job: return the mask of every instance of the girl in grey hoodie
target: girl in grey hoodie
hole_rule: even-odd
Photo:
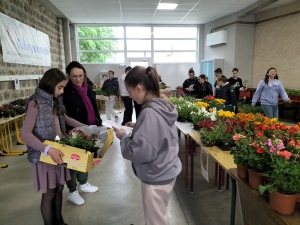
[[[120,140],[122,154],[124,158],[131,161],[133,170],[136,176],[141,180],[144,214],[147,225],[168,225],[167,206],[177,177],[181,171],[182,167],[178,154],[179,149],[177,131],[175,124],[177,117],[177,112],[173,104],[167,100],[160,98],[159,82],[159,78],[155,69],[151,67],[147,68],[136,66],[127,74],[125,81],[126,86],[131,98],[139,104],[142,104],[142,109],[136,123],[129,122],[125,125],[133,127],[131,136],[121,129],[114,128],[116,135]]]
[[[278,107],[279,95],[285,101],[283,102],[292,103],[283,87],[282,83],[279,80],[276,69],[272,67],[266,72],[265,79],[260,81],[257,88],[252,100],[252,106],[254,107],[260,97],[261,106],[265,114],[268,118],[278,118]]]

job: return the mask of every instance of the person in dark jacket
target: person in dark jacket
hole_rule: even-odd
[[[231,85],[235,92],[237,101],[239,100],[240,92],[240,90],[243,91],[247,88],[245,88],[243,87],[243,83],[241,78],[238,77],[238,69],[236,68],[235,67],[232,71],[232,77],[228,79],[229,84]]]
[[[186,95],[195,96],[195,92],[193,88],[198,82],[197,77],[195,77],[195,74],[193,69],[192,67],[189,71],[189,79],[186,79],[183,84],[183,90]]]
[[[116,77],[114,77],[114,71],[110,70],[108,73],[109,78],[106,80],[105,80],[103,85],[102,90],[106,91],[110,91],[112,96],[113,95],[120,96],[119,91],[119,85],[118,78]],[[116,102],[116,98],[115,100],[105,100],[105,104],[106,116],[108,120],[111,120],[111,116],[113,116],[114,119],[117,124],[119,122],[119,118],[116,114],[113,108]]]
[[[228,83],[226,78],[222,76],[217,79],[218,85],[220,88],[217,89],[216,94],[216,98],[224,99],[225,101],[225,106],[228,105],[236,106],[237,105],[236,96],[234,90],[231,89],[231,85]]]
[[[209,82],[206,81],[206,76],[203,74],[201,74],[198,78],[198,82],[194,87],[195,93],[195,97],[201,99],[209,95],[213,95],[212,86]]]
[[[66,68],[66,72],[68,76],[69,81],[64,89],[63,100],[66,110],[66,114],[70,117],[78,121],[87,125],[94,125],[101,126],[102,123],[96,103],[96,94],[88,87],[87,82],[87,76],[85,68],[77,61],[72,61]],[[76,189],[78,179],[79,185],[79,189],[84,192],[94,192],[98,191],[98,187],[91,185],[87,182],[88,178],[88,173],[81,172],[74,170],[70,170],[71,180],[66,182],[70,192],[67,199],[76,205],[81,205],[85,203],[85,200],[81,197]],[[67,126],[67,131],[73,129],[73,127]]]
[[[87,84],[90,89],[93,89],[94,88],[94,84],[87,76]]]
[[[222,76],[223,77],[227,78],[225,77],[227,76],[222,75],[222,69],[221,68],[217,68],[214,72],[215,74],[216,80],[214,84],[214,92],[213,92],[215,96],[216,94],[217,89],[221,88],[220,87],[218,84],[217,79]]]

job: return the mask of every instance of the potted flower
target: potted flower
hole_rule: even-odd
[[[230,153],[231,154],[233,154],[234,162],[236,165],[237,163],[237,172],[238,176],[245,179],[248,176],[247,163],[249,159],[249,146],[251,142],[251,139],[247,138],[246,137],[246,136],[240,133],[238,133],[233,136],[233,140],[235,141],[235,145],[231,148]]]
[[[91,136],[90,136],[79,130],[71,130],[68,134],[61,137],[58,141],[61,144],[69,145],[75,147],[79,148],[84,149],[93,153],[98,152],[96,151],[100,148],[97,146],[96,147],[96,142],[97,140]],[[94,154],[94,156],[95,158],[97,154]]]
[[[219,125],[221,128],[223,132],[223,137],[222,135],[221,139],[223,143],[222,149],[225,150],[230,150],[232,146],[233,148],[234,142],[234,141],[232,137],[233,134],[237,132],[238,134],[241,130],[241,128],[239,126],[239,122],[237,119],[227,118],[221,118],[221,121]]]
[[[16,112],[16,114],[21,115],[25,113],[25,107],[24,106],[16,105],[14,108],[14,109]]]
[[[216,98],[212,96],[208,96],[204,98],[203,101],[209,104],[211,108],[212,106],[212,108],[215,107],[220,108],[224,107],[225,101],[226,100]]]
[[[291,140],[286,144],[286,148],[278,139],[269,140],[268,146],[269,148],[269,154],[272,161],[270,170],[264,174],[269,178],[270,182],[266,185],[261,185],[259,188],[260,192],[263,193],[267,190],[271,193],[270,196],[270,204],[271,208],[278,212],[282,214],[291,214],[294,212],[297,199],[297,196],[300,192],[300,168],[299,164],[300,160],[299,158],[300,140]]]
[[[216,121],[208,120],[204,120],[199,123],[199,127],[204,128],[200,130],[200,135],[202,143],[208,147],[214,145],[215,138],[215,134],[211,131],[214,130],[217,125],[217,123]]]
[[[199,123],[204,120],[209,119],[210,119],[209,113],[207,112],[205,108],[198,108],[198,110],[196,112],[192,111],[191,114],[191,118],[192,122],[194,125],[194,129],[199,130]]]

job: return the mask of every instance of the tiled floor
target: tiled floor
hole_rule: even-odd
[[[99,192],[95,193],[83,193],[82,196],[87,202],[81,206],[76,206],[67,201],[68,189],[64,188],[63,211],[63,215],[66,222],[70,225],[145,225],[143,214],[140,185],[140,181],[135,177],[132,171],[130,162],[123,159],[120,153],[119,140],[115,140],[101,163],[94,168],[89,173],[89,183],[99,186]],[[196,154],[195,160],[194,193],[190,193],[188,189],[184,188],[184,175],[183,170],[178,178],[170,201],[169,214],[170,225],[227,225],[229,222],[231,191],[226,191],[224,187],[222,191],[218,191],[213,182],[214,170],[214,163],[212,159],[209,159],[209,172],[210,182],[208,183],[201,174],[200,167],[200,154]],[[39,225],[43,224],[42,218],[39,209],[40,205],[41,193],[36,193],[33,189],[31,174],[31,167],[25,155],[21,156],[0,157],[0,163],[6,163],[10,166],[5,169],[0,169],[0,225]],[[183,163],[184,155],[184,140],[182,136],[179,141],[180,145],[180,151],[179,155]],[[242,224],[239,206],[237,203],[236,221],[236,225]],[[101,119],[106,120],[105,112],[101,110]],[[119,124],[122,122],[123,112],[117,114],[120,118]],[[18,146],[18,148],[25,148],[25,146]]]

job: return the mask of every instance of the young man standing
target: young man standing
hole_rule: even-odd
[[[217,81],[219,87],[216,92],[216,96],[215,97],[220,99],[224,99],[225,101],[225,106],[228,105],[235,106],[235,108],[237,104],[235,92],[232,90],[230,85],[225,76],[222,76],[218,78]]]
[[[216,80],[214,84],[214,93],[213,93],[215,97],[217,89],[219,89],[219,86],[217,80],[220,76],[221,78],[221,76],[227,78],[223,75],[222,74],[222,69],[221,68],[217,68],[214,72],[215,74]]]
[[[243,86],[242,79],[238,77],[238,70],[239,69],[235,68],[232,71],[232,77],[227,80],[229,83],[234,89],[236,96],[237,101],[239,100],[240,92],[240,90],[244,90]]]
[[[126,76],[128,73],[128,72],[133,68],[129,66],[125,68],[125,73],[121,75],[121,76],[119,79],[119,87],[121,98],[123,102],[125,108],[124,113],[122,125],[124,125],[128,122],[132,121],[132,112],[133,114],[132,100],[129,96],[129,94],[126,88],[125,83],[124,81]]]

